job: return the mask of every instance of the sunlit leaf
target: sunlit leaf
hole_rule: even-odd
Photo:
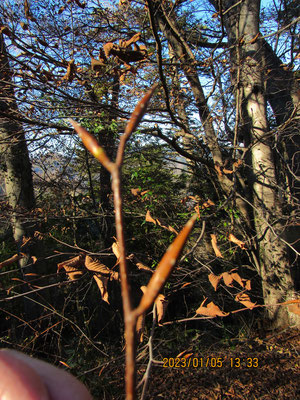
[[[215,291],[216,291],[219,283],[222,278],[222,275],[215,275],[212,273],[211,272],[208,276],[208,278],[212,286],[213,286]]]
[[[217,239],[215,234],[211,234],[210,237],[211,235],[211,243],[216,256],[216,257],[223,258],[223,256],[219,249],[217,245]]]
[[[235,298],[235,301],[239,302],[249,309],[253,309],[255,307],[256,303],[253,303],[250,299],[249,295],[243,291],[239,293],[238,293]]]
[[[197,314],[213,317],[220,316],[222,317],[230,315],[227,313],[221,310],[217,305],[212,302],[209,303],[206,307],[204,306],[203,305],[205,301],[204,301],[196,311]]]

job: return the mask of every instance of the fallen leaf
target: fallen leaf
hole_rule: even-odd
[[[130,188],[132,195],[137,196],[141,193],[141,189],[139,188],[132,188],[131,190]]]
[[[228,236],[228,240],[238,245],[240,248],[245,250],[246,249],[245,242],[243,242],[235,237],[234,235],[230,233]]]
[[[251,302],[249,295],[243,291],[239,293],[238,293],[235,298],[235,301],[242,303],[244,306],[250,309],[253,309],[255,307],[256,303]]]
[[[215,234],[211,234],[210,237],[211,235],[211,243],[216,256],[216,257],[223,258],[223,257],[217,245],[217,239]]]
[[[248,281],[247,280],[244,284],[244,282],[238,273],[234,272],[236,273],[232,273],[231,275],[234,281],[237,281],[235,282],[239,283],[240,286],[245,287],[245,286]],[[251,289],[251,287],[250,285],[250,289],[246,289],[249,290]],[[249,282],[250,284],[250,281]]]
[[[211,302],[205,307],[203,306],[204,302],[203,301],[202,303],[198,309],[196,311],[197,314],[199,314],[212,317],[220,316],[222,317],[227,316],[230,314],[221,310],[217,305],[212,302]]]
[[[111,274],[111,270],[105,265],[103,264],[98,260],[91,258],[93,257],[87,256],[85,258],[85,267],[89,270],[93,272],[99,273],[102,275],[109,275]]]
[[[112,246],[112,250],[116,257],[119,262],[121,255],[119,245],[117,241],[113,243]]]
[[[79,268],[83,266],[83,257],[84,256],[80,255],[73,258],[57,264],[57,268],[58,272],[63,268],[67,274],[70,280],[75,280],[79,278],[83,273],[83,271],[79,269]]]
[[[150,267],[146,266],[143,264],[139,262],[137,262],[136,265],[140,271],[141,270],[142,270],[153,273],[153,271]]]
[[[171,232],[177,235],[178,235],[178,232],[171,226],[169,224],[167,229]]]
[[[251,281],[250,280],[246,280],[244,283],[244,288],[249,291],[251,290]]]
[[[214,288],[215,292],[216,291],[219,283],[222,278],[222,275],[215,275],[212,273],[211,272],[208,276],[209,281]]]
[[[227,272],[223,272],[225,273],[222,273],[222,277],[226,286],[231,287],[233,287],[232,282],[233,282],[233,278],[231,274]]]
[[[152,218],[152,217],[149,210],[148,210],[146,214],[145,220],[148,222],[154,223],[156,226],[157,222],[155,219]]]
[[[97,284],[101,294],[102,300],[108,303],[109,304],[108,294],[107,287],[109,279],[109,277],[98,274],[96,275],[95,274],[93,278],[94,278]]]
[[[185,358],[187,359],[191,357],[194,353],[189,353],[187,352],[189,351],[185,350],[183,351],[176,356],[176,358]]]

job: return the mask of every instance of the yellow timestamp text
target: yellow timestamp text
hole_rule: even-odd
[[[237,357],[224,358],[220,357],[192,357],[186,358],[174,357],[170,357],[166,358],[163,358],[162,363],[164,368],[221,368],[227,366],[231,368],[259,368],[259,362],[258,358],[254,357],[243,357],[245,358]]]

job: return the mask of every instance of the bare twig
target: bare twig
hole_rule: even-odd
[[[134,132],[146,111],[147,106],[155,90],[157,85],[151,88],[137,105],[125,129],[125,133],[121,136],[115,163],[109,159],[104,150],[90,133],[74,121],[70,121],[74,128],[81,138],[86,147],[111,174],[112,178],[112,188],[114,196],[114,202],[117,240],[120,253],[119,259],[121,283],[121,292],[122,296],[125,327],[126,354],[125,357],[126,367],[125,371],[126,397],[127,400],[136,400],[136,343],[135,339],[137,318],[153,304],[158,294],[165,284],[176,263],[178,257],[196,220],[197,214],[190,219],[171,245],[170,245],[149,282],[140,303],[135,310],[132,305],[126,260],[126,251],[124,235],[124,226],[122,212],[121,177],[121,169],[124,157],[125,146],[131,134]]]

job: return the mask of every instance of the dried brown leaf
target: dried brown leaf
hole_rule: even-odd
[[[83,266],[83,262],[84,258],[81,254],[73,258],[57,264],[57,268],[59,272],[63,267],[66,272],[70,280],[75,280],[79,278],[83,273],[81,269],[79,268]]]
[[[68,81],[68,82],[72,82],[74,78],[74,76],[76,69],[75,60],[73,59],[68,62],[67,72],[62,79]]]
[[[154,223],[156,225],[158,221],[159,225],[160,223],[157,219],[157,221],[154,219],[152,217],[149,210],[148,210],[145,217],[145,220],[148,222]]]
[[[68,276],[71,281],[79,279],[80,277],[83,273],[84,272],[80,270],[76,267],[67,265],[62,265],[64,266],[59,267],[59,269],[63,267]]]
[[[224,272],[223,274],[222,272],[222,277],[226,286],[230,287],[234,286],[232,285],[233,279],[232,274],[228,273],[229,272]]]
[[[214,288],[215,292],[216,291],[219,283],[222,278],[222,275],[215,275],[212,273],[211,272],[208,276],[209,281]]]
[[[85,267],[89,270],[93,272],[99,273],[102,275],[109,275],[111,274],[111,270],[105,265],[100,262],[99,260],[95,259],[90,256],[87,255],[85,258]]]
[[[202,207],[203,209],[215,206],[215,203],[211,200],[209,199],[205,201],[202,205]]]
[[[109,304],[108,294],[107,287],[109,279],[109,277],[98,274],[99,275],[94,275],[93,279],[94,278],[97,284],[101,294],[102,298],[102,300],[108,303]]]
[[[140,194],[141,194],[141,189],[139,188],[132,188],[131,190],[130,188],[132,195],[137,196]]]
[[[198,217],[201,218],[200,210],[199,205],[198,203],[194,208],[195,212],[196,212]]]
[[[242,303],[244,306],[250,309],[253,309],[255,307],[256,303],[251,302],[249,295],[243,291],[239,293],[238,293],[235,298],[235,301]]]
[[[196,311],[197,314],[199,314],[212,317],[220,316],[222,317],[227,316],[230,314],[221,310],[217,305],[212,302],[211,302],[205,307],[203,306],[204,302],[202,302],[202,303],[198,309]]]
[[[223,258],[223,257],[217,245],[217,239],[215,234],[211,234],[210,237],[211,235],[211,243],[216,256],[216,257]]]
[[[245,287],[245,283],[242,279],[238,273],[234,272],[235,273],[231,273],[231,275],[234,281],[236,281],[240,286]]]
[[[150,267],[146,266],[143,264],[139,262],[137,262],[136,265],[140,271],[141,270],[142,270],[153,273],[153,271]]]
[[[245,242],[243,242],[235,237],[231,232],[228,236],[228,240],[236,244],[242,249],[246,249]]]
[[[118,242],[117,241],[113,243],[112,246],[112,250],[116,257],[119,262],[121,255],[121,254]]]
[[[250,280],[246,280],[244,283],[244,288],[249,291],[251,290],[251,281]]]

